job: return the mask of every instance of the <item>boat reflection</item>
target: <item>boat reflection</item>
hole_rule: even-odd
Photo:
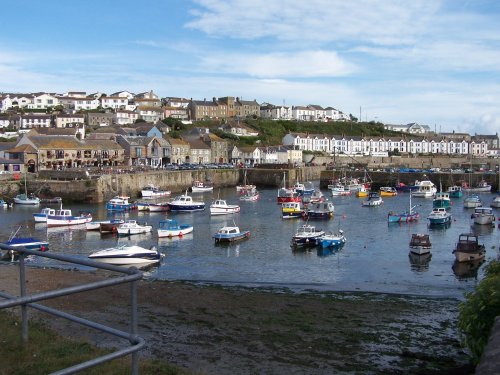
[[[471,226],[471,230],[473,234],[480,236],[484,235],[488,235],[492,234],[495,227],[494,225],[486,225],[472,224]]]
[[[413,253],[414,252],[409,252],[409,259],[412,271],[418,273],[424,272],[428,271],[429,267],[429,265],[432,255],[429,251],[429,253],[421,254],[421,255]]]
[[[451,221],[446,223],[440,224],[429,224],[428,226],[430,230],[438,232],[439,231],[443,231],[451,227]]]
[[[343,243],[342,245],[336,246],[332,246],[323,248],[319,247],[317,249],[317,256],[320,257],[324,257],[336,254],[338,254],[343,247]]]
[[[485,260],[483,259],[473,261],[465,262],[458,262],[456,259],[452,267],[452,269],[457,279],[462,280],[470,279],[472,278],[477,279],[479,269],[481,265]]]

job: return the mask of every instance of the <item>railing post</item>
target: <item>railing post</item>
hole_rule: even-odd
[[[137,334],[138,319],[137,314],[137,281],[133,281],[130,283],[131,313],[131,334],[134,339]],[[131,365],[132,375],[138,375],[139,371],[138,367],[139,361],[138,352],[133,352],[131,356],[131,361],[132,361]],[[135,343],[130,342],[134,345]]]
[[[21,297],[26,297],[26,291],[25,268],[25,255],[23,252],[19,252],[19,259],[20,281],[20,293]],[[21,313],[22,335],[22,339],[24,343],[28,342],[28,327],[27,304],[21,304]]]

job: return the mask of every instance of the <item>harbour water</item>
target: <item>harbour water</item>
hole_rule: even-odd
[[[498,219],[495,227],[474,225],[469,218],[473,210],[463,208],[462,199],[453,200],[452,210],[453,220],[448,228],[429,228],[426,217],[432,209],[432,199],[414,198],[412,203],[421,215],[419,222],[387,224],[387,214],[390,210],[399,212],[409,207],[409,193],[401,193],[395,197],[384,197],[384,203],[377,207],[362,207],[361,198],[352,197],[333,197],[325,190],[324,195],[335,204],[335,217],[330,220],[310,220],[309,223],[327,231],[344,230],[347,241],[342,250],[328,251],[313,249],[295,250],[290,247],[290,238],[305,221],[301,219],[282,220],[280,207],[276,202],[277,189],[260,190],[261,196],[257,202],[239,202],[235,187],[213,192],[193,195],[207,203],[205,211],[190,213],[154,213],[135,211],[118,216],[152,224],[154,228],[153,234],[118,237],[85,230],[84,226],[48,228],[43,224],[35,224],[31,215],[43,207],[18,206],[0,211],[0,240],[4,241],[20,227],[19,235],[49,240],[50,252],[68,254],[84,258],[94,251],[123,244],[137,244],[144,247],[157,246],[165,256],[161,264],[146,270],[146,276],[153,279],[182,280],[251,286],[279,286],[298,290],[347,291],[367,291],[453,297],[461,298],[466,291],[470,291],[482,276],[484,265],[477,267],[455,264],[452,252],[460,233],[472,232],[479,234],[480,242],[486,246],[486,261],[498,257],[500,234]],[[227,246],[215,245],[212,236],[221,226],[234,224],[242,229],[251,231],[250,239]],[[180,224],[191,223],[194,227],[194,232],[179,238],[157,238],[156,231],[159,221],[167,218],[176,218]],[[409,257],[409,241],[413,233],[429,233],[432,244],[432,256],[427,260]],[[209,216],[209,202],[218,197],[225,199],[231,204],[240,204],[241,213],[227,216]],[[109,217],[104,204],[91,206],[68,205],[74,212],[83,211],[92,212],[95,221]],[[50,267],[67,267],[53,260],[37,257],[30,260],[31,264]],[[489,193],[481,195],[484,206],[489,206],[495,195]],[[494,209],[496,217],[500,217],[500,209]]]

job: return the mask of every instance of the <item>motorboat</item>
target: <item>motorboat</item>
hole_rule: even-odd
[[[149,206],[151,202],[141,201],[137,201],[135,204],[137,210],[140,211],[149,211]]]
[[[395,187],[391,187],[385,186],[384,187],[380,187],[379,192],[381,197],[387,196],[385,197],[392,196],[396,196],[398,193]]]
[[[368,198],[362,201],[362,206],[366,207],[370,207],[379,206],[384,203],[379,193],[375,192],[370,192]]]
[[[316,242],[317,242],[316,245],[321,247],[324,248],[332,247],[339,248],[343,246],[345,244],[346,240],[343,230],[339,229],[340,230],[336,233],[326,233],[322,236],[318,238]]]
[[[315,203],[324,202],[325,200],[324,194],[319,190],[317,189],[315,189],[313,193],[309,196],[308,203]]]
[[[440,191],[441,192],[437,192],[433,200],[433,208],[440,208],[451,209],[451,204],[450,195],[448,192],[444,192]]]
[[[420,214],[416,211],[415,210],[416,206],[412,206],[412,192],[410,192],[409,197],[409,209],[405,211],[397,213],[398,212],[390,211],[388,214],[388,222],[391,223],[395,223],[412,222],[416,221],[420,218]]]
[[[223,215],[236,213],[240,212],[240,206],[238,205],[228,205],[226,201],[227,200],[220,199],[216,199],[210,206],[210,214],[213,215]]]
[[[356,197],[360,198],[367,197],[368,197],[369,193],[369,190],[363,183],[360,188],[356,193]]]
[[[128,266],[128,265],[141,267],[160,262],[162,255],[158,249],[154,246],[149,249],[147,249],[137,245],[125,246],[126,245],[100,250],[89,255],[87,258],[109,264],[123,266]]]
[[[493,200],[491,204],[489,205],[493,208],[500,208],[500,195],[497,195]]]
[[[414,233],[411,238],[409,245],[410,249],[410,252],[414,254],[421,255],[430,253],[432,245],[431,244],[430,239],[428,234]]]
[[[105,233],[117,233],[118,227],[120,225],[126,222],[122,219],[112,219],[110,220],[101,222],[99,228],[100,233],[104,234]]]
[[[314,226],[307,224],[302,225],[292,237],[291,242],[291,247],[308,246],[316,246],[319,238],[326,234],[322,229],[318,229]]]
[[[331,191],[332,196],[348,196],[352,195],[352,191],[344,185],[339,183],[339,184],[332,185],[329,187],[330,193]]]
[[[468,184],[465,181],[462,185],[462,187],[463,191],[468,192],[473,192],[477,193],[482,192],[490,192],[492,187],[492,186],[485,181],[486,180],[481,180],[477,185],[473,187]]]
[[[152,226],[150,225],[144,224],[140,224],[135,220],[128,220],[121,224],[117,227],[117,231],[118,235],[130,235],[148,233],[152,232]]]
[[[45,251],[49,250],[49,244],[47,241],[43,241],[36,238],[30,237],[18,237],[17,234],[21,227],[18,228],[9,238],[6,242],[2,242],[2,245],[10,246],[16,248],[25,248],[30,250]],[[14,261],[18,253],[14,250],[7,250],[2,259]]]
[[[482,206],[482,202],[479,196],[480,195],[474,194],[470,195],[468,195],[464,200],[463,202],[464,208],[475,208],[480,207]]]
[[[318,203],[312,203],[308,205],[305,211],[304,216],[305,218],[316,219],[329,219],[333,217],[334,213],[334,207],[333,203],[329,202],[320,202]]]
[[[85,213],[83,212],[78,215],[73,215],[72,210],[68,209],[64,209],[60,209],[55,211],[55,213],[47,215],[46,224],[47,222],[47,227],[65,226],[78,225],[87,223],[92,221],[92,215],[89,213]]]
[[[250,231],[246,230],[241,232],[239,226],[224,226],[217,231],[213,236],[215,243],[228,243],[246,239],[250,237]]]
[[[193,230],[193,225],[189,224],[179,224],[176,220],[170,219],[166,219],[168,220],[163,220],[159,222],[159,226],[157,229],[157,233],[159,238],[167,237],[182,236],[192,232]]]
[[[282,218],[285,219],[294,218],[298,218],[302,217],[305,213],[305,211],[303,207],[300,202],[288,202],[282,204]]]
[[[448,188],[446,192],[449,194],[450,198],[461,198],[463,194],[462,189],[462,188],[463,187],[454,185],[449,187]]]
[[[129,201],[130,197],[126,196],[120,196],[120,195],[114,197],[107,202],[106,207],[108,211],[127,211],[132,209],[136,206],[130,202]]]
[[[240,193],[239,200],[242,201],[257,201],[260,197],[260,193],[255,189],[243,189],[245,190],[241,190]]]
[[[142,188],[141,193],[142,198],[147,199],[152,199],[162,197],[167,197],[171,195],[171,191],[167,190],[162,190],[158,187],[153,184],[148,184],[148,185]]]
[[[484,244],[479,244],[477,235],[470,233],[459,234],[459,239],[453,252],[458,262],[467,262],[479,260],[485,258],[486,251]]]
[[[439,208],[434,208],[428,216],[429,224],[432,225],[443,225],[447,224],[451,222],[452,217],[451,213],[445,208],[441,207]]]
[[[155,203],[150,203],[148,206],[148,210],[151,212],[166,212],[170,210],[170,207],[169,202],[153,202]]]
[[[201,201],[193,201],[193,198],[186,193],[178,196],[171,201],[169,203],[170,210],[173,212],[184,212],[203,211],[205,208],[205,203]]]
[[[301,196],[307,195],[311,195],[314,191],[315,189],[313,183],[307,180],[304,184],[298,181],[294,184],[293,189],[298,195],[303,195]]]
[[[437,192],[437,188],[435,184],[431,181],[427,179],[424,180],[415,182],[415,186],[418,188],[410,193],[414,196],[412,197],[418,197],[429,198],[434,197]]]
[[[33,216],[35,223],[47,222],[47,216],[50,215],[55,215],[55,211],[57,211],[53,208],[45,207],[40,212],[34,213],[33,212]]]
[[[493,209],[489,207],[479,207],[474,209],[474,213],[470,216],[475,224],[484,225],[494,225],[495,220],[495,216],[493,213]]]
[[[195,180],[192,185],[191,190],[194,193],[200,193],[213,191],[213,183],[210,181],[205,181]]]

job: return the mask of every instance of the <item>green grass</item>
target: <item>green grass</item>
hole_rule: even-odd
[[[21,326],[18,318],[9,312],[0,311],[0,375],[45,374],[66,368],[111,352],[112,351],[99,349],[85,342],[72,340],[65,338],[36,322],[29,322],[29,339],[27,343],[23,343],[21,337]],[[130,374],[131,356],[127,356],[93,368],[81,373],[88,374]],[[166,374],[170,375],[189,374],[189,372],[170,364],[154,360],[141,360],[139,370],[143,374]]]

